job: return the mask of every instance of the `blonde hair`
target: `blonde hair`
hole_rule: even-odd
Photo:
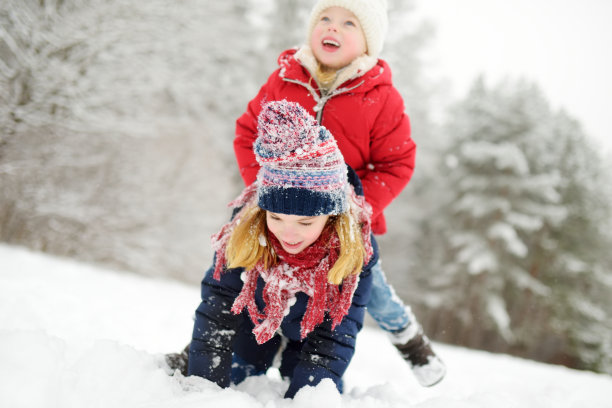
[[[331,69],[324,67],[317,61],[317,66],[315,74],[316,79],[320,86],[328,90],[333,84],[337,74],[337,70]]]
[[[253,269],[259,262],[263,262],[264,268],[268,268],[277,265],[278,259],[272,250],[267,237],[266,211],[256,206],[244,210],[244,214],[236,215],[242,217],[231,233],[226,250],[227,268],[243,267],[248,270]],[[335,216],[331,216],[328,222],[332,223],[340,242],[340,249],[338,258],[334,264],[328,272],[328,282],[338,285],[345,278],[352,274],[359,274],[363,266],[366,250],[361,235],[361,228],[349,213],[343,213]]]

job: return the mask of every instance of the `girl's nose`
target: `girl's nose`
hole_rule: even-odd
[[[294,229],[290,227],[285,227],[281,233],[281,236],[284,241],[290,242],[294,242],[295,238],[297,235]]]

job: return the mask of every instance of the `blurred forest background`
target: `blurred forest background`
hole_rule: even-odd
[[[303,44],[311,0],[226,0],[218,3],[201,0],[2,0],[0,12],[0,241],[132,272],[198,284],[212,257],[208,239],[230,215],[225,204],[242,189],[232,148],[235,121],[275,67],[281,50]],[[392,65],[395,85],[404,96],[418,149],[416,174],[407,188],[387,211],[389,233],[379,238],[385,270],[400,296],[407,301],[435,340],[612,374],[612,193],[610,161],[568,112],[553,109],[537,84],[518,77],[492,84],[484,77],[475,78],[471,90],[445,112],[439,112],[442,82],[428,76],[423,54],[436,29],[414,18],[412,1],[390,0],[390,31],[382,56]]]

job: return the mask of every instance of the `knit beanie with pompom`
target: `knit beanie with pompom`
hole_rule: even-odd
[[[333,136],[325,127],[319,125],[313,117],[299,104],[285,100],[270,102],[264,105],[258,119],[258,137],[254,144],[254,150],[256,158],[261,167],[257,177],[258,182],[257,191],[259,208],[276,213],[305,216],[331,215],[343,213],[348,210],[347,192],[349,187],[347,176],[347,168],[342,155]]]
[[[307,32],[307,39],[310,39],[314,27],[319,20],[319,16],[325,9],[336,6],[344,8],[352,12],[358,18],[365,36],[367,45],[367,54],[377,59],[382,50],[388,27],[387,6],[387,0],[319,0],[314,6],[311,12]]]

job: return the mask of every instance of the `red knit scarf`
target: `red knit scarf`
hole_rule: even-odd
[[[296,255],[286,252],[273,234],[268,233],[268,239],[279,260],[277,264],[266,269],[261,261],[252,269],[244,272],[242,279],[244,283],[242,290],[235,300],[231,310],[235,314],[239,314],[246,308],[255,327],[253,332],[259,345],[268,341],[280,327],[283,319],[289,312],[290,307],[295,303],[295,296],[299,291],[309,295],[306,311],[301,322],[301,337],[305,338],[315,327],[323,321],[327,311],[332,320],[332,329],[336,327],[348,312],[352,302],[352,298],[358,282],[358,275],[351,274],[343,280],[341,287],[328,282],[328,272],[337,260],[340,246],[339,238],[332,226],[326,226],[317,241]],[[241,214],[239,213],[232,221],[224,226],[219,233],[213,236],[213,244],[217,257],[214,277],[219,280],[222,269],[226,262],[225,251],[229,237]],[[370,237],[368,205],[362,200],[356,201],[360,220],[364,215],[367,221],[361,231],[366,250],[366,262],[370,259],[372,252]],[[248,206],[253,201],[254,187],[246,188],[241,196],[229,205]],[[264,280],[263,298],[265,305],[263,312],[256,306],[255,293],[259,276]],[[355,201],[361,198],[352,194]]]

